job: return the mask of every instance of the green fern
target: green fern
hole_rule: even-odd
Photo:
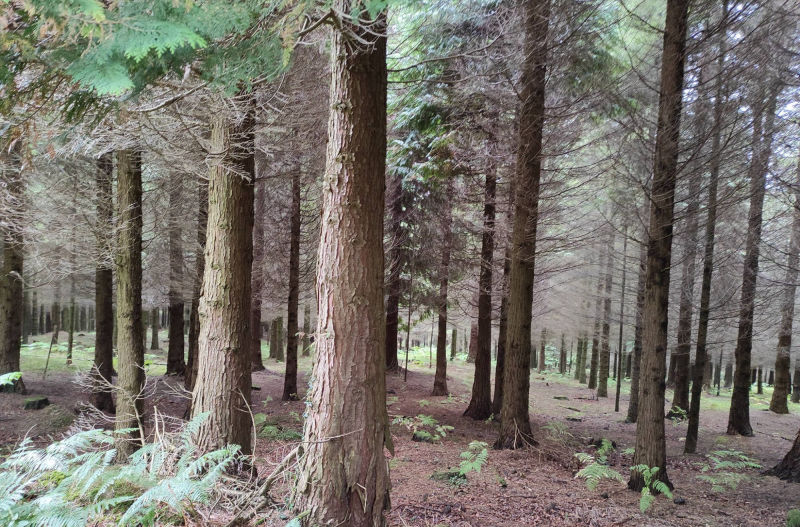
[[[459,467],[459,472],[463,477],[472,472],[479,473],[488,460],[488,444],[481,441],[472,441],[468,446],[468,450],[460,453],[461,461]]]
[[[642,514],[648,510],[655,500],[656,494],[662,494],[672,499],[673,495],[668,485],[656,477],[660,467],[650,467],[644,464],[642,464],[631,467],[631,471],[640,474],[644,481],[644,485],[641,491],[639,505]]]
[[[761,465],[740,451],[732,450],[719,450],[709,453],[706,457],[708,461],[700,466],[703,474],[696,477],[711,484],[713,492],[725,492],[729,490],[734,490],[743,482],[749,479],[748,475],[741,472],[748,469],[760,469]]]
[[[575,474],[575,479],[581,479],[585,480],[587,488],[593,491],[599,486],[600,482],[606,479],[616,481],[625,482],[621,474],[608,466],[608,454],[614,450],[613,442],[603,437],[594,455],[582,452],[575,453],[575,456],[584,467]]]

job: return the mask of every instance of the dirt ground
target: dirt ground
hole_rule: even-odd
[[[443,440],[433,443],[411,441],[411,432],[401,424],[392,425],[395,454],[390,459],[392,485],[390,526],[473,526],[784,526],[787,510],[800,507],[800,486],[762,475],[760,469],[745,469],[736,489],[714,490],[711,483],[698,479],[707,453],[717,450],[740,450],[767,469],[777,463],[789,448],[800,425],[800,411],[782,417],[763,410],[760,400],[751,407],[751,420],[757,435],[751,438],[725,436],[728,395],[704,395],[698,455],[682,455],[686,424],[666,422],[668,445],[668,473],[680,505],[661,495],[646,513],[640,513],[638,495],[625,489],[624,483],[605,481],[593,492],[573,476],[580,467],[574,456],[575,451],[594,452],[589,442],[606,437],[618,446],[608,459],[612,466],[626,477],[633,458],[622,451],[634,445],[635,425],[623,423],[628,397],[623,394],[620,413],[614,413],[614,399],[595,400],[593,392],[570,378],[551,373],[532,373],[531,414],[538,446],[528,450],[490,451],[487,464],[480,473],[470,473],[460,484],[430,479],[434,473],[458,466],[461,454],[473,440],[493,443],[498,425],[490,421],[478,422],[461,416],[469,399],[473,366],[458,360],[448,363],[449,397],[430,397],[434,371],[428,368],[426,351],[424,360],[413,361],[406,383],[400,374],[386,377],[390,417],[430,415],[440,424],[454,427]],[[6,452],[25,435],[43,443],[51,440],[68,428],[87,396],[75,382],[75,372],[62,369],[42,380],[41,372],[23,372],[29,395],[0,394],[0,452]],[[281,402],[283,365],[266,359],[267,370],[253,374],[253,412],[266,414],[266,421],[282,430],[300,431],[304,402]],[[164,414],[180,417],[188,404],[176,392],[182,380],[156,376],[158,382],[148,402]],[[260,472],[265,474],[292,448],[292,440],[258,438],[255,453]],[[22,410],[24,399],[33,395],[46,395],[52,404],[40,411]],[[279,511],[264,518],[267,525],[284,525],[289,517]],[[302,358],[300,386],[304,386],[311,360]]]

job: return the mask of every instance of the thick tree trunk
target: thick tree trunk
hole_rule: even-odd
[[[251,308],[251,336],[252,340],[251,347],[252,354],[251,365],[251,371],[261,371],[265,369],[263,362],[261,347],[261,322],[264,257],[264,219],[266,204],[266,197],[265,182],[255,179],[255,193],[253,239],[252,291]]]
[[[251,351],[250,320],[254,178],[254,121],[251,109],[241,125],[234,131],[227,116],[218,114],[211,118],[210,144],[215,163],[210,166],[208,186],[208,226],[206,239],[202,297],[199,304],[200,327],[197,376],[192,398],[192,416],[209,413],[200,426],[196,439],[201,450],[208,451],[230,444],[239,444],[244,454],[250,454],[252,449],[252,432],[250,411],[251,389]],[[239,142],[231,145],[231,132]]]
[[[766,474],[775,476],[782,480],[794,482],[800,482],[800,431],[799,431],[790,450],[776,466],[766,472]]]
[[[661,73],[661,84],[650,214],[643,322],[643,338],[634,465],[643,464],[649,467],[659,467],[656,477],[670,486],[666,468],[666,447],[664,427],[665,385],[670,267],[674,210],[674,197],[678,157],[688,9],[689,0],[668,0],[667,5]],[[633,470],[628,487],[639,492],[644,485],[642,474]]]
[[[386,139],[386,93],[387,87],[385,13],[381,13],[368,30],[345,23],[343,28],[334,30],[331,45],[331,101],[317,276],[318,318],[315,362],[312,376],[314,380],[304,432],[304,452],[295,489],[295,509],[308,512],[309,524],[363,527],[385,525],[384,511],[388,510],[390,481],[383,445],[391,446],[385,397],[385,342],[383,228]],[[334,0],[334,7],[338,12],[351,13],[351,0]],[[370,46],[363,50],[344,31],[355,31]]]
[[[170,178],[169,197],[169,213],[168,217],[169,231],[169,262],[170,266],[169,287],[169,319],[167,364],[166,375],[183,375],[186,367],[184,360],[184,322],[183,313],[184,309],[183,290],[183,247],[180,212],[182,197],[182,184],[180,176],[174,175]]]
[[[489,167],[485,178],[483,224],[479,284],[477,336],[477,349],[471,399],[464,415],[477,420],[485,420],[492,414],[491,369],[491,334],[493,261],[495,230],[496,194],[496,175],[493,167]]]
[[[112,271],[111,267],[113,231],[112,227],[113,215],[113,191],[112,186],[113,154],[105,153],[98,159],[96,175],[96,208],[97,212],[96,235],[97,264],[95,270],[95,341],[94,360],[92,373],[93,377],[92,404],[100,410],[106,412],[115,412],[111,388],[113,368],[113,329],[114,325]]]
[[[798,162],[796,185],[794,189],[794,206],[791,236],[787,253],[787,260],[781,309],[781,324],[779,330],[775,367],[775,383],[770,405],[770,410],[775,413],[784,414],[788,413],[787,401],[790,381],[790,352],[792,341],[793,322],[798,271],[800,247],[800,162]]]
[[[198,356],[200,328],[199,307],[202,291],[205,262],[204,254],[207,230],[208,206],[208,182],[204,179],[199,177],[197,191],[198,206],[197,221],[197,236],[195,254],[196,271],[194,277],[194,289],[191,303],[189,329],[186,374],[184,378],[185,389],[192,391],[198,371]]]
[[[402,186],[403,178],[399,171],[391,171],[390,185],[387,191],[387,207],[389,211],[389,234],[390,246],[388,250],[389,260],[389,270],[387,280],[386,329],[385,345],[386,349],[386,367],[388,372],[398,372],[400,368],[398,360],[398,343],[399,307],[401,292],[401,274],[406,254],[404,249],[405,237],[403,226],[403,193]]]
[[[301,199],[300,176],[299,168],[296,168],[292,179],[292,203],[290,233],[289,286],[287,324],[287,334],[286,365],[282,401],[298,400],[297,374],[298,364],[298,336],[299,288],[300,266],[299,256],[300,250],[301,222]]]
[[[21,307],[23,300],[23,270],[24,248],[22,217],[24,202],[24,187],[22,161],[23,137],[11,137],[10,144],[2,141],[0,154],[6,162],[0,171],[0,182],[4,187],[11,210],[4,211],[0,237],[2,237],[2,273],[0,277],[0,374],[20,371],[20,349],[22,329]]]
[[[118,363],[117,367],[119,388],[117,392],[115,430],[137,429],[133,432],[117,435],[117,449],[119,458],[125,461],[142,443],[143,390],[145,385],[144,362],[144,350],[142,332],[142,302],[141,298],[142,284],[142,167],[141,152],[136,150],[119,150],[117,154],[117,216],[118,220],[117,237],[116,271],[117,283],[116,324],[118,328],[117,349]]]
[[[610,354],[610,327],[611,305],[611,295],[613,276],[613,253],[615,242],[614,230],[608,242],[609,255],[607,259],[605,281],[605,289],[603,303],[602,334],[601,348],[599,359],[597,386],[597,397],[608,397],[608,385]]]
[[[449,198],[452,194],[454,189],[453,174],[448,174],[449,178],[447,184],[447,202],[445,206],[446,210],[443,216],[442,227],[443,236],[442,255],[440,269],[438,308],[438,318],[436,360],[436,368],[432,396],[443,396],[448,394],[447,379],[447,308],[451,253],[452,245],[452,203]]]
[[[547,39],[551,0],[526,0],[523,5],[524,43],[522,73],[520,84],[519,138],[515,184],[516,189],[509,284],[508,321],[503,397],[500,432],[495,444],[495,448],[516,448],[533,442],[529,416],[530,358],[530,336],[535,268],[536,238],[538,219],[543,136],[547,55]]]
[[[678,325],[677,332],[677,343],[673,357],[675,364],[675,372],[674,376],[675,386],[673,396],[672,407],[667,417],[673,417],[684,416],[689,407],[689,372],[693,310],[698,229],[698,221],[697,217],[699,208],[700,180],[700,174],[693,174],[689,180],[689,200],[686,212],[686,248],[683,255]]]
[[[763,208],[768,162],[771,154],[772,140],[777,101],[780,85],[773,82],[765,105],[762,100],[755,102],[753,132],[753,153],[750,166],[750,205],[748,217],[748,226],[741,294],[741,300],[735,359],[734,381],[727,430],[728,435],[752,436],[753,432],[749,417],[749,402],[753,323],[756,286],[759,263]]]

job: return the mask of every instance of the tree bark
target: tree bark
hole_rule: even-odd
[[[243,454],[248,455],[252,450],[252,432],[250,411],[251,389],[251,351],[250,318],[254,189],[254,125],[253,110],[249,108],[244,120],[235,130],[226,115],[215,114],[211,119],[210,143],[215,162],[210,166],[208,186],[208,226],[206,238],[202,296],[199,307],[200,327],[197,376],[192,398],[192,417],[208,412],[197,433],[196,440],[201,451],[209,451],[231,444],[239,445]],[[239,140],[232,145],[231,135]]]
[[[112,252],[111,246],[113,238],[112,224],[113,220],[113,191],[112,186],[113,154],[105,153],[98,159],[96,174],[96,203],[97,217],[95,231],[96,236],[97,264],[95,270],[95,351],[94,349],[92,404],[100,410],[106,412],[114,412],[115,408],[110,387],[113,373],[113,330],[114,322],[111,256]]]
[[[547,39],[551,0],[528,0],[523,3],[524,55],[520,88],[519,136],[516,172],[514,216],[509,284],[508,322],[504,379],[504,392],[499,436],[495,443],[495,448],[516,448],[533,442],[529,416],[530,360],[530,332],[532,309],[542,156],[542,144],[545,115],[545,96],[547,53]]]
[[[386,353],[386,367],[388,372],[398,372],[400,368],[398,360],[398,343],[399,307],[401,292],[401,273],[405,260],[403,218],[403,194],[402,185],[403,179],[399,171],[391,171],[390,185],[387,191],[389,218],[389,232],[390,246],[388,251],[389,259],[389,270],[387,280],[386,335],[385,339]]]
[[[757,101],[754,108],[753,143],[753,153],[750,166],[750,207],[748,217],[748,226],[741,294],[741,301],[735,358],[734,379],[727,431],[729,435],[753,436],[753,432],[749,417],[749,402],[753,323],[756,286],[759,263],[763,208],[768,162],[771,155],[772,141],[777,100],[781,86],[773,81],[766,105],[761,101]]]
[[[200,328],[199,307],[202,291],[205,262],[205,250],[208,214],[208,182],[202,178],[198,178],[197,185],[198,212],[197,217],[197,243],[195,251],[195,259],[196,271],[194,277],[194,290],[191,302],[186,373],[184,377],[184,383],[187,390],[193,391],[198,369],[198,358]]]
[[[150,350],[159,350],[159,310],[156,306],[151,311],[151,326],[152,330],[151,337]]]
[[[264,218],[266,206],[265,201],[266,197],[265,182],[256,179],[254,185],[255,198],[254,211],[253,244],[251,319],[250,323],[252,340],[251,347],[252,354],[251,365],[251,371],[261,371],[265,369],[263,362],[261,346],[261,322],[264,256]],[[290,274],[292,269],[290,261]]]
[[[504,267],[498,329],[498,338],[495,376],[494,395],[492,405],[492,411],[496,419],[499,419],[502,407],[507,336],[508,304],[508,281],[510,269],[510,247],[507,242],[504,254]]]
[[[588,384],[588,388],[593,390],[597,388],[598,373],[600,349],[601,321],[603,303],[601,301],[601,294],[603,290],[604,278],[598,270],[597,288],[595,299],[595,312],[591,354],[590,359],[590,368]],[[607,243],[605,249],[604,256],[607,267],[611,259],[610,247]]]
[[[491,369],[491,334],[493,261],[495,230],[496,196],[496,175],[493,167],[488,167],[485,179],[483,222],[479,284],[477,338],[477,353],[475,359],[475,373],[473,379],[471,399],[463,415],[478,420],[485,420],[492,414]]]
[[[780,478],[778,479],[794,482],[800,482],[800,431],[799,431],[790,450],[776,466],[765,473]]]
[[[693,310],[698,229],[697,217],[699,208],[700,174],[691,174],[689,181],[689,198],[686,214],[686,249],[683,255],[679,311],[677,334],[677,344],[672,358],[675,362],[674,387],[672,406],[667,417],[672,418],[685,415],[689,407],[689,372]]]
[[[142,443],[143,388],[145,384],[144,361],[144,349],[142,333],[142,302],[141,298],[142,284],[142,167],[141,152],[137,150],[118,150],[117,155],[117,210],[118,226],[116,259],[117,292],[116,311],[118,371],[118,389],[117,394],[115,430],[132,429],[136,431],[117,434],[118,459],[125,461]]]
[[[23,154],[23,137],[18,136],[10,138],[10,143],[3,142],[1,155],[7,159],[0,173],[0,182],[4,187],[11,210],[5,211],[0,232],[2,239],[2,275],[0,275],[0,374],[20,371],[20,349],[22,329],[21,307],[23,300],[23,274],[24,246],[22,218],[24,203]]]
[[[597,397],[608,397],[608,383],[610,360],[610,327],[611,305],[611,294],[613,278],[613,253],[615,242],[614,232],[612,229],[608,247],[608,255],[606,267],[605,288],[603,303],[603,310],[601,342],[601,347],[599,359],[597,387]]]
[[[385,395],[385,342],[383,228],[386,143],[386,14],[382,11],[368,29],[345,22],[332,32],[330,110],[317,277],[318,319],[313,383],[304,432],[304,452],[295,489],[295,509],[308,512],[309,524],[383,527],[386,522],[384,515],[389,506],[389,473],[383,445],[391,446]],[[352,7],[350,0],[334,0],[334,10],[348,14]],[[366,49],[353,42],[345,32],[353,31],[369,44]],[[372,18],[362,11],[361,18]]]
[[[282,400],[298,400],[298,390],[297,383],[298,357],[297,353],[298,343],[299,282],[300,270],[299,255],[300,251],[301,219],[301,199],[300,176],[299,168],[296,168],[292,179],[292,202],[290,235],[289,288],[288,302],[286,363],[284,385]]]
[[[310,306],[306,304],[304,307],[303,332],[302,345],[302,356],[306,357],[310,355],[310,343],[311,321]]]
[[[563,332],[561,338],[561,343],[559,357],[559,373],[563,375],[566,371],[567,367],[566,368],[567,356],[566,350],[565,339]]]
[[[453,174],[448,174],[447,193],[445,206],[446,210],[443,216],[442,227],[443,237],[442,254],[440,268],[438,307],[438,318],[436,360],[436,369],[432,396],[443,396],[448,394],[447,379],[447,308],[451,253],[452,245],[452,203],[449,198],[453,192]]]
[[[667,5],[661,72],[661,84],[651,202],[643,319],[643,338],[634,465],[644,464],[650,467],[659,467],[656,477],[670,486],[666,468],[666,447],[664,427],[664,408],[670,267],[674,210],[674,197],[678,157],[688,10],[689,0],[668,0]],[[644,485],[642,474],[633,470],[628,485],[633,490],[640,491]]]
[[[182,198],[182,184],[180,176],[174,175],[170,178],[169,197],[169,212],[168,216],[169,232],[169,262],[170,268],[168,297],[169,301],[169,317],[167,365],[166,375],[183,375],[186,367],[184,360],[184,322],[183,313],[184,309],[183,290],[183,249],[180,210]]]
[[[790,352],[792,340],[793,322],[798,271],[800,247],[800,163],[798,161],[796,185],[794,189],[794,206],[791,236],[787,253],[787,260],[781,309],[781,324],[779,330],[775,367],[775,383],[770,405],[770,411],[780,414],[788,414],[788,406],[787,402],[790,380]]]

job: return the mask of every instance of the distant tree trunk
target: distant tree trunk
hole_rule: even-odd
[[[24,185],[22,169],[23,163],[23,137],[17,136],[10,139],[10,143],[3,139],[0,150],[0,158],[6,161],[0,168],[0,183],[4,188],[10,209],[3,212],[3,220],[0,224],[0,236],[2,240],[2,275],[0,275],[0,374],[20,371],[20,349],[22,329],[21,305],[23,301],[23,271],[24,247],[22,217],[24,202]]]
[[[38,304],[38,296],[37,291],[34,290],[32,293],[31,318],[31,334],[35,336],[41,334],[40,315],[40,308]]]
[[[249,109],[243,122],[234,129],[225,115],[216,114],[211,117],[210,149],[216,160],[209,169],[208,190],[208,226],[206,239],[202,297],[199,304],[200,327],[197,374],[192,398],[192,417],[208,412],[208,416],[200,426],[195,438],[201,451],[209,451],[230,444],[239,444],[245,456],[252,451],[252,432],[250,411],[251,389],[251,340],[250,329],[251,276],[253,252],[252,238],[254,195],[254,113]],[[231,133],[240,140],[235,146],[231,142]]]
[[[493,262],[495,230],[496,196],[496,175],[493,165],[487,169],[485,179],[483,222],[479,284],[477,335],[477,354],[475,360],[475,373],[473,379],[472,396],[464,415],[477,420],[485,420],[492,414],[491,369],[491,334]]]
[[[456,328],[453,328],[451,332],[450,351],[450,359],[451,361],[455,359],[457,351],[457,338],[458,334]]]
[[[535,270],[536,238],[539,210],[542,141],[545,116],[545,95],[547,55],[547,39],[551,0],[526,0],[523,5],[523,25],[525,34],[523,48],[523,61],[520,85],[520,98],[517,165],[516,172],[514,215],[509,283],[508,322],[503,397],[499,437],[495,443],[495,448],[516,448],[533,442],[529,416],[529,391],[530,331]]]
[[[159,309],[155,306],[151,311],[151,323],[152,329],[150,349],[153,350],[159,350],[159,342],[158,338],[159,334]]]
[[[383,445],[391,446],[385,395],[385,342],[383,228],[386,143],[386,19],[383,11],[370,25],[369,30],[357,26],[334,30],[331,45],[331,100],[317,275],[318,319],[312,393],[305,426],[299,477],[295,486],[296,510],[308,511],[309,525],[385,526],[384,511],[388,510],[390,479]],[[341,13],[351,13],[351,0],[334,0],[334,9]],[[362,48],[344,32],[349,29],[368,42],[368,49]],[[372,18],[365,12],[360,12],[361,18]],[[331,413],[332,408],[345,409]]]
[[[675,364],[675,387],[673,396],[672,407],[667,416],[671,418],[685,415],[689,407],[689,370],[694,297],[696,257],[698,240],[698,218],[700,186],[700,174],[693,174],[689,179],[689,191],[688,204],[686,212],[686,249],[683,255],[678,325],[677,334],[677,343],[673,357]]]
[[[574,376],[574,380],[580,381],[581,376],[580,371],[582,361],[583,349],[583,338],[581,334],[578,337],[576,354],[575,357]]]
[[[581,384],[588,384],[588,381],[586,371],[586,366],[588,354],[588,346],[589,344],[588,335],[584,334],[583,341],[582,349],[580,365],[579,379],[578,379]]]
[[[271,347],[270,352],[270,357],[279,362],[283,362],[285,360],[284,355],[283,328],[283,317],[278,317],[273,320],[274,334],[274,348]]]
[[[610,327],[611,305],[611,295],[613,276],[613,253],[615,241],[614,230],[610,236],[608,248],[609,254],[606,265],[605,288],[603,303],[602,334],[601,347],[599,359],[597,387],[597,397],[608,397],[608,385],[610,354]]]
[[[298,362],[297,350],[298,346],[298,337],[299,287],[300,265],[299,255],[300,251],[301,221],[301,200],[300,173],[298,167],[294,172],[292,179],[292,203],[290,233],[289,285],[287,324],[287,336],[286,363],[284,385],[282,400],[298,400],[297,376]]]
[[[403,179],[399,171],[390,171],[389,187],[387,191],[387,207],[389,211],[389,241],[390,245],[388,249],[389,263],[388,261],[389,270],[387,280],[386,335],[385,339],[386,351],[386,367],[388,372],[398,372],[400,368],[398,360],[398,345],[399,307],[401,292],[401,274],[405,258],[404,242],[405,238],[403,224],[403,192],[402,185]]]
[[[544,328],[541,333],[541,336],[539,350],[538,368],[541,372],[546,370],[546,347],[548,334],[546,328]]]
[[[712,281],[716,223],[717,219],[717,197],[721,155],[721,143],[723,111],[724,81],[722,74],[726,51],[727,34],[724,24],[728,14],[728,0],[723,0],[723,9],[722,16],[723,26],[720,30],[720,46],[717,65],[717,74],[712,137],[712,147],[705,236],[705,241],[697,339],[695,376],[693,380],[691,399],[688,415],[688,424],[684,453],[695,453],[698,438],[700,403],[702,392],[702,379],[698,374],[703,371],[703,365],[707,359],[707,337],[710,312],[711,285]],[[722,352],[720,352],[720,367],[722,359]],[[690,335],[686,335],[686,339],[690,341]]]
[[[142,165],[141,152],[137,150],[118,150],[117,155],[117,215],[118,221],[116,259],[117,296],[116,307],[116,324],[118,328],[117,349],[118,363],[117,367],[119,389],[117,393],[115,430],[132,429],[136,431],[117,435],[117,455],[124,461],[142,444],[142,419],[144,398],[142,392],[145,384],[144,363],[144,350],[142,332],[142,302],[141,298],[142,284]]]
[[[566,367],[567,357],[565,341],[564,336],[562,332],[561,339],[561,344],[559,358],[559,373],[563,375],[566,373]]]
[[[601,293],[603,292],[604,278],[598,270],[597,287],[595,301],[595,308],[594,327],[590,360],[590,369],[588,385],[588,389],[597,389],[597,384],[600,349],[601,321],[602,311]],[[609,245],[606,245],[604,255],[606,266],[608,266],[610,261],[611,255]]]
[[[472,321],[470,328],[470,332],[468,344],[468,350],[467,363],[474,363],[478,354],[478,326],[477,321]]]
[[[252,340],[251,349],[252,353],[251,366],[251,371],[261,371],[265,369],[263,362],[261,347],[261,321],[264,263],[264,245],[265,241],[264,232],[264,218],[266,206],[265,201],[266,197],[265,182],[255,179],[255,193],[253,239],[252,291],[251,310],[251,334]],[[293,268],[290,261],[290,274]]]
[[[664,426],[664,408],[667,338],[667,330],[671,253],[674,212],[674,197],[678,157],[688,10],[689,0],[668,0],[667,4],[661,72],[661,83],[650,213],[645,294],[643,317],[643,336],[635,451],[633,463],[660,468],[655,477],[670,486],[666,468],[666,448]],[[628,487],[639,492],[645,484],[641,472],[632,471]]]
[[[310,307],[307,303],[304,307],[304,311],[303,330],[304,335],[302,341],[302,356],[306,357],[310,355],[310,334],[311,330],[310,321],[311,316],[310,313]]]
[[[67,349],[66,364],[71,366],[73,353],[74,335],[76,328],[76,320],[75,291],[74,276],[72,276],[70,280],[71,284],[70,289],[69,323],[68,330],[68,338]],[[72,266],[74,269],[74,261]]]
[[[207,230],[208,208],[208,182],[202,178],[197,179],[197,197],[198,201],[197,224],[197,243],[195,251],[195,261],[196,269],[194,277],[194,289],[191,304],[189,329],[187,362],[186,369],[187,373],[184,378],[184,383],[187,390],[193,390],[198,370],[198,355],[200,327],[199,310],[200,298],[202,294],[203,279],[205,264],[205,247]]]
[[[23,296],[21,332],[22,336],[22,344],[29,344],[29,336],[31,332],[31,301],[30,288],[24,284],[28,282],[27,278],[23,282]]]
[[[448,394],[447,379],[447,308],[451,253],[452,245],[452,203],[449,197],[453,194],[454,188],[453,174],[448,174],[446,203],[442,223],[443,240],[439,282],[438,313],[438,318],[436,360],[436,370],[432,396],[443,396]],[[491,309],[491,298],[488,305]],[[487,371],[487,378],[491,373]],[[479,333],[480,331],[480,318],[479,320]]]
[[[170,179],[168,220],[169,232],[169,263],[170,267],[169,278],[169,320],[167,364],[166,375],[183,375],[185,371],[184,352],[184,329],[183,270],[184,262],[180,211],[182,199],[182,184],[180,176],[173,174]]]
[[[795,196],[791,236],[787,253],[787,262],[784,281],[784,287],[781,308],[781,324],[779,329],[778,342],[775,366],[775,383],[770,405],[770,411],[780,414],[788,413],[787,401],[790,383],[790,353],[792,341],[793,322],[798,271],[800,247],[800,162],[798,162],[797,171],[797,179],[794,191]]]
[[[95,273],[95,343],[94,350],[92,404],[100,410],[106,412],[114,412],[115,408],[110,387],[113,373],[113,330],[114,324],[112,270],[111,263],[113,232],[113,191],[112,186],[113,154],[105,153],[97,160],[96,181],[96,208],[97,212],[96,229],[96,249],[97,253]]]
[[[750,205],[748,219],[748,227],[741,293],[741,302],[735,359],[734,381],[727,430],[728,435],[752,436],[753,432],[749,417],[749,395],[750,389],[749,374],[751,367],[753,320],[762,226],[762,220],[768,162],[771,155],[772,140],[777,101],[781,86],[773,81],[766,105],[761,101],[757,101],[754,106],[753,133],[753,153],[749,169],[750,175]]]

